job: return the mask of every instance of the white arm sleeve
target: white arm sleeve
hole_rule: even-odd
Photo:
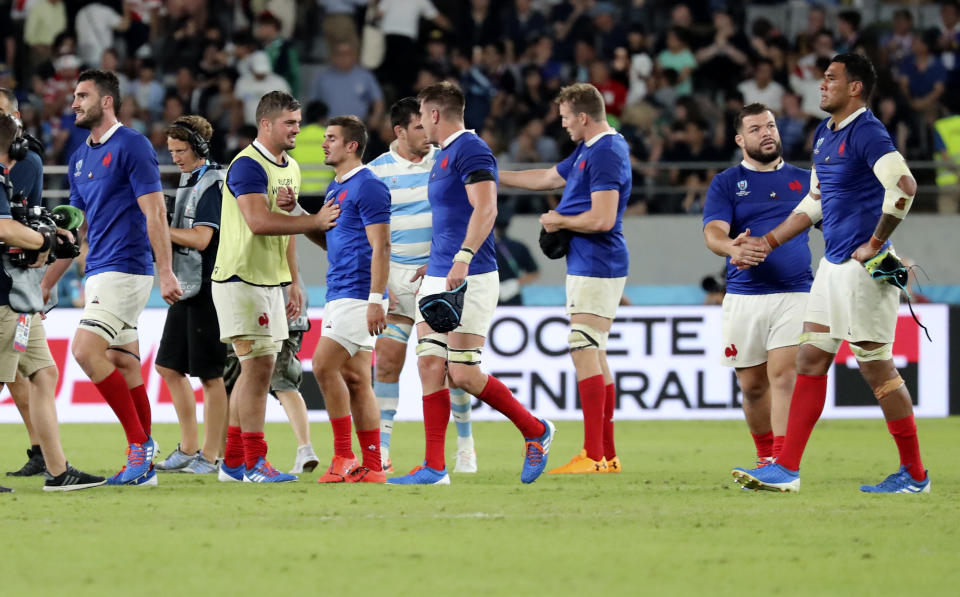
[[[822,218],[821,198],[819,190],[819,183],[815,168],[811,170],[809,190],[808,194],[800,201],[793,211],[795,213],[804,213],[809,217],[813,225],[817,224]]]
[[[898,186],[902,176],[913,177],[903,157],[899,152],[894,151],[884,155],[875,162],[873,169],[875,175],[884,187],[885,191],[882,212],[900,219],[905,217],[911,206],[914,197],[906,193]]]

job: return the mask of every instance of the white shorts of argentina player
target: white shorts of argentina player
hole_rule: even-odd
[[[486,337],[499,299],[499,273],[496,270],[481,274],[471,275],[466,278],[467,286],[460,325],[453,331],[457,333],[472,334]],[[446,278],[430,276],[425,276],[416,297],[417,306],[423,297],[446,291]],[[425,320],[417,307],[415,322],[418,324]]]
[[[591,314],[610,319],[614,319],[625,287],[626,277],[610,278],[605,278],[571,275],[566,275],[566,311],[568,315],[579,314]]]
[[[138,340],[137,327],[139,317],[148,302],[154,281],[153,276],[108,271],[92,275],[85,280],[84,287],[85,303],[79,327],[92,332],[108,341],[111,346],[122,346]]]
[[[798,292],[755,295],[726,293],[722,305],[722,365],[739,368],[752,367],[767,362],[769,350],[797,345],[802,331],[803,317],[808,297],[808,293]]]
[[[416,298],[422,279],[410,281],[420,266],[415,265],[401,264],[391,262],[388,281],[388,288],[391,299],[389,314],[409,318],[414,321],[418,310]]]
[[[325,303],[321,336],[330,338],[347,350],[351,357],[360,351],[373,351],[377,337],[369,333],[367,321],[368,301],[354,298],[341,298]]]
[[[895,336],[900,290],[889,283],[871,278],[862,264],[852,258],[838,265],[821,258],[809,296],[804,321],[829,326],[831,337],[846,340],[852,343],[865,341],[883,343],[893,343]]]
[[[282,290],[280,286],[257,286],[238,281],[231,282],[213,282],[212,287],[212,296],[219,322],[221,342],[232,344],[239,360],[279,353],[282,343],[288,336],[288,329]]]

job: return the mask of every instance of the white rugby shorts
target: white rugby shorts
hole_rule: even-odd
[[[481,274],[471,275],[466,278],[467,286],[460,326],[456,328],[455,333],[472,334],[486,337],[499,299],[499,274],[496,270]],[[415,299],[415,304],[419,305],[420,300],[426,296],[446,291],[446,277],[425,276]],[[418,324],[425,320],[417,307],[415,322]]]
[[[862,264],[852,258],[840,264],[834,264],[822,258],[819,264],[809,296],[804,321],[829,326],[831,337],[846,340],[852,343],[868,341],[882,343],[890,343],[894,341],[900,293],[899,289],[886,282],[872,279]]]
[[[721,360],[724,365],[739,368],[756,366],[768,361],[768,351],[778,348],[797,345],[802,332],[803,316],[809,294],[800,292],[754,295],[726,293],[722,305],[722,347]]]

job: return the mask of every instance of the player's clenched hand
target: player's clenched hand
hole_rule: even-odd
[[[561,220],[562,216],[552,209],[546,213],[542,214],[539,221],[547,233],[551,233],[556,232],[559,228],[559,224]]]
[[[172,271],[160,272],[160,280],[162,297],[167,304],[171,305],[179,300],[183,292],[176,277]]]
[[[380,334],[386,328],[385,312],[382,304],[368,303],[367,315],[368,333],[375,336]]]
[[[292,320],[297,318],[301,315],[303,307],[303,293],[299,285],[295,283],[288,286],[288,300],[285,307],[287,319]]]
[[[335,200],[331,199],[325,203],[318,213],[314,216],[317,222],[319,230],[324,231],[328,230],[334,227],[340,214],[340,206]]]
[[[459,287],[464,282],[469,270],[469,265],[459,261],[455,261],[446,278],[446,290],[453,290]]]
[[[277,206],[285,211],[290,212],[296,207],[297,201],[295,193],[292,187],[288,186],[283,186],[278,188],[276,202]]]

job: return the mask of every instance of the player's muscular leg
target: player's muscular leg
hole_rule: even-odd
[[[817,347],[810,343],[802,343],[799,348],[796,360],[796,373],[811,376],[821,376],[826,375],[835,356],[835,353],[831,353]],[[809,322],[804,322],[803,329],[804,333],[829,333],[831,329],[827,326]]]
[[[571,356],[576,372],[578,381],[599,375],[604,374],[605,350],[603,350],[603,360],[601,360],[601,350],[606,346],[600,346],[596,348],[588,348],[570,351]],[[591,314],[581,313],[573,313],[570,319],[571,325],[578,324],[584,325],[603,333],[608,333],[612,324],[612,320]],[[605,383],[609,383],[613,379],[608,380],[605,374]]]
[[[108,341],[96,334],[82,328],[77,330],[71,346],[72,355],[90,380],[96,383],[102,382],[116,367],[107,356]]]
[[[197,436],[196,403],[191,385],[185,375],[172,369],[158,365],[154,368],[161,376],[168,388],[177,414],[181,432],[180,449],[187,454],[193,454],[199,449]]]
[[[341,371],[344,365],[350,358],[349,352],[337,342],[329,338],[321,337],[313,356],[313,371],[323,396],[327,411],[330,418],[340,418],[350,415],[350,400],[349,391]]]
[[[767,376],[767,362],[751,367],[738,368],[735,370],[743,398],[742,401],[745,418],[750,432],[755,435],[760,435],[771,431],[771,403],[770,386]]]
[[[204,442],[202,448],[202,455],[210,462],[214,462],[221,452],[226,431],[228,415],[228,402],[222,376],[217,378],[201,380],[204,399]]]
[[[483,372],[478,364],[472,365],[461,362],[453,362],[451,359],[448,363],[448,371],[452,384],[472,395],[479,395],[487,384],[487,375]],[[473,334],[463,334],[451,332],[448,336],[449,348],[462,350],[477,349],[482,349],[485,342],[485,337]],[[478,354],[475,360],[479,360]]]
[[[30,413],[30,401],[31,389],[28,381],[18,373],[17,374],[15,381],[7,384],[8,389],[25,425],[31,445],[40,445],[39,440],[32,423]]]
[[[55,398],[56,386],[58,379],[58,372],[56,366],[49,366],[34,372],[26,384],[29,388],[30,414],[46,464],[49,473],[55,476],[63,473],[66,469],[66,462],[59,435]]]
[[[368,351],[359,351],[342,366],[343,378],[348,388],[350,399],[350,407],[357,430],[375,429],[379,424],[380,414],[375,395],[373,391],[370,376],[372,354]]]
[[[794,386],[796,381],[796,363],[798,350],[798,346],[788,346],[768,351],[767,374],[769,381],[771,398],[770,417],[774,434],[780,436],[785,435],[789,413],[789,408]]]
[[[420,376],[423,395],[429,395],[441,390],[446,387],[447,375],[447,362],[445,358],[433,355],[420,355],[417,360],[419,376]],[[417,326],[418,338],[423,338],[432,333],[432,331],[428,324],[422,322]]]
[[[263,431],[267,394],[276,356],[271,354],[240,360],[241,372],[238,378],[232,394],[238,414],[240,426],[243,432],[256,433]]]
[[[141,371],[141,367],[139,345],[138,340],[121,346],[112,346],[107,352],[107,357],[122,374],[129,388],[134,388],[144,384]]]
[[[382,337],[377,339],[376,346],[377,361],[376,368],[376,381],[383,383],[397,383],[404,364],[407,348],[407,344],[396,339]],[[388,314],[386,320],[388,324],[414,325],[412,319],[405,317]]]
[[[862,376],[878,398],[886,420],[896,420],[913,414],[912,400],[908,391],[893,363],[893,359],[879,360],[859,361],[859,365]],[[883,343],[867,342],[862,342],[855,345],[860,348],[867,351],[876,350],[883,347]]]

